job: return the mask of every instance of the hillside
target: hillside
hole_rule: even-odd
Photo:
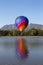
[[[43,25],[30,23],[27,27],[26,29],[29,29],[34,28],[43,30]],[[17,27],[13,24],[8,24],[10,25],[5,25],[0,29],[3,30],[10,30],[17,29]]]

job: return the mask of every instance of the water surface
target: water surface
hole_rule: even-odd
[[[43,38],[0,38],[0,65],[43,65]],[[18,39],[19,39],[23,40],[22,39],[26,42],[23,42],[26,44],[28,51],[28,56],[26,58],[22,59],[19,57],[17,57],[16,52],[16,48],[18,43]]]

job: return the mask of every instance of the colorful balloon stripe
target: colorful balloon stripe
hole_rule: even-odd
[[[24,29],[27,27],[27,23],[24,21],[25,22],[21,22],[18,26],[18,28],[21,32],[25,30]]]
[[[28,25],[26,21],[25,23],[25,19],[24,21],[20,21],[22,22],[18,24],[18,28],[19,27],[23,25],[25,25],[25,27]]]

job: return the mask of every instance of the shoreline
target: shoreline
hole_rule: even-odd
[[[43,36],[0,36],[0,38],[21,38],[19,37],[24,38],[43,38]]]

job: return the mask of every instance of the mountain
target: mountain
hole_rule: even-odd
[[[10,25],[5,25],[0,29],[3,30],[13,30],[18,28],[13,24],[8,24]]]
[[[43,30],[43,25],[39,24],[36,24],[30,23],[25,30],[28,30],[32,28],[39,29]],[[0,29],[3,30],[13,30],[18,28],[14,25],[16,24],[8,24],[10,25],[5,25]]]
[[[43,25],[39,24],[32,24],[31,22],[30,26],[30,30],[32,28],[39,29],[43,30]]]

